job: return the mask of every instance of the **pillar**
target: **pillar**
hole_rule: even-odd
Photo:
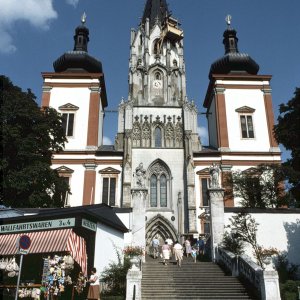
[[[135,246],[144,247],[144,249],[146,245],[145,243],[145,239],[146,231],[145,233],[146,221],[145,219],[146,215],[146,199],[148,192],[148,190],[144,188],[135,188],[131,190],[132,198],[132,205],[133,209],[132,213],[133,217],[132,228],[132,245]]]
[[[209,191],[210,201],[210,217],[211,239],[211,248],[212,258],[213,262],[215,262],[217,258],[216,257],[217,249],[218,245],[222,242],[223,238],[224,230],[224,204],[223,200],[224,196],[224,189],[219,187],[212,187],[207,191]]]

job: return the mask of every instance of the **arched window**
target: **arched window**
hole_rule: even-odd
[[[167,207],[167,180],[165,175],[164,174],[160,176],[160,207]]]
[[[150,206],[153,207],[157,207],[157,177],[153,174],[150,179]]]
[[[161,78],[161,73],[160,72],[156,72],[155,75],[155,79],[157,80],[161,80],[162,76]]]
[[[160,148],[162,145],[162,136],[160,127],[156,127],[155,130],[155,146],[156,148]]]
[[[160,54],[160,41],[161,40],[157,39],[153,42],[153,53],[156,54]]]
[[[149,186],[150,190],[149,195],[149,209],[154,208],[161,209],[170,208],[171,203],[170,198],[171,200],[171,175],[168,167],[160,160],[155,161],[149,168],[148,175],[149,173]]]

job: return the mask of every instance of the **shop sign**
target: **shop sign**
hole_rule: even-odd
[[[75,218],[65,218],[67,219],[46,220],[34,222],[22,223],[10,224],[4,225],[0,225],[0,233],[18,232],[27,231],[35,231],[49,229],[54,229],[63,228],[74,227],[75,225]]]
[[[82,219],[82,227],[83,227],[96,232],[97,230],[97,224],[86,219]]]

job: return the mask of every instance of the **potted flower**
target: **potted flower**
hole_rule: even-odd
[[[267,249],[261,248],[259,249],[260,255],[261,260],[265,266],[265,270],[273,270],[272,261],[272,256],[274,255],[278,255],[279,253],[279,252],[276,248],[272,248],[273,247],[269,248],[265,248]]]
[[[144,248],[137,246],[128,246],[124,248],[123,252],[125,256],[129,257],[130,261],[132,265],[132,269],[140,269],[140,262],[143,255],[144,257],[145,253]]]

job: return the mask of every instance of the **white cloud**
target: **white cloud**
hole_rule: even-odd
[[[57,13],[53,7],[53,0],[0,0],[0,51],[4,53],[10,53],[16,51],[16,47],[13,43],[13,38],[11,34],[13,27],[15,23],[20,21],[27,22],[34,27],[45,30],[49,29],[49,25],[50,21],[57,18]]]
[[[203,145],[207,145],[208,143],[208,132],[206,127],[200,126],[197,129],[197,131],[201,139],[202,146]]]
[[[7,53],[7,54],[12,53],[16,51],[16,47],[12,44],[12,37],[6,32],[1,29],[3,28],[0,28],[0,52]]]
[[[66,0],[66,3],[71,5],[75,7],[77,7],[79,0]]]
[[[103,145],[112,145],[113,144],[111,139],[109,137],[105,136],[103,136]]]

